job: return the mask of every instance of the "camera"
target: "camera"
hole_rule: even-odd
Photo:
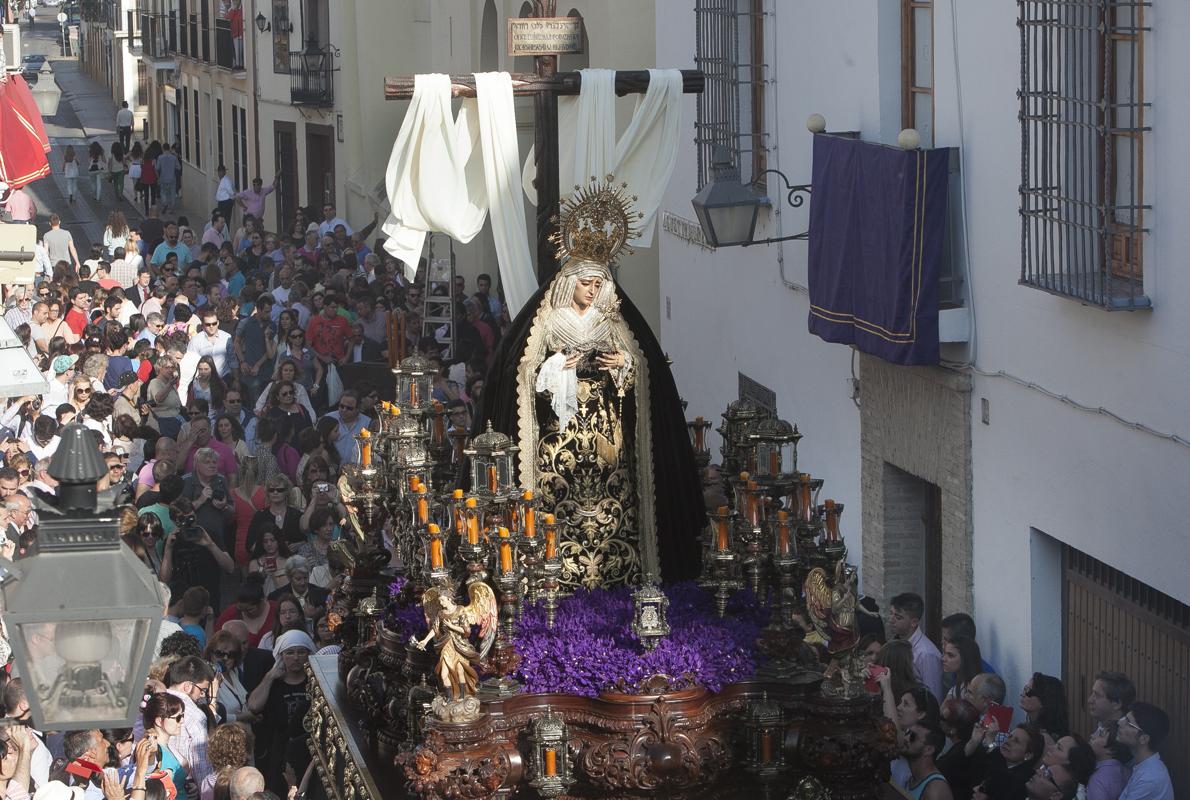
[[[320,493],[326,494],[330,489],[330,484],[326,482],[318,482],[314,484],[314,488]]]
[[[201,541],[202,535],[202,530],[196,523],[196,516],[193,512],[183,516],[178,522],[178,529],[177,536],[183,542],[191,544],[197,544]]]
[[[225,501],[227,498],[227,493],[226,482],[223,476],[219,475],[212,478],[210,482],[210,487],[212,490],[212,500]]]

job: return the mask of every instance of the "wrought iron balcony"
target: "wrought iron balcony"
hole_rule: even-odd
[[[333,74],[336,70],[334,59],[340,55],[339,50],[332,45],[319,46],[312,44],[302,51],[293,51],[289,52],[291,83],[291,102],[298,105],[307,105],[323,107],[333,106],[334,102]]]
[[[171,36],[172,30],[168,19],[165,14],[156,12],[140,11],[137,30],[142,57],[152,60],[167,60],[171,58],[171,52],[177,48],[171,46]]]

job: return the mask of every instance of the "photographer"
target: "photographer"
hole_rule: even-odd
[[[220,473],[220,460],[217,451],[209,447],[201,447],[194,453],[193,470],[184,480],[183,496],[193,502],[198,525],[205,530],[220,547],[226,549],[225,544],[228,540],[226,532],[231,530],[234,523],[234,508],[228,493],[227,479]],[[205,419],[200,424],[210,425]]]
[[[190,586],[201,586],[208,590],[212,607],[220,607],[220,572],[232,573],[235,567],[233,559],[216,543],[205,529],[197,523],[196,513],[191,502],[185,497],[176,500],[169,511],[177,527],[166,539],[159,575],[160,580],[168,584],[174,597],[180,597]]]

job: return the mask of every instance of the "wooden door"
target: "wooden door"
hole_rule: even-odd
[[[1173,780],[1175,797],[1190,797],[1190,728],[1186,711],[1190,708],[1190,607],[1071,547],[1064,549],[1064,583],[1063,680],[1066,687],[1072,730],[1086,736],[1096,727],[1086,711],[1086,700],[1097,672],[1108,670],[1125,672],[1137,686],[1137,699],[1157,705],[1171,717],[1171,733],[1161,752]]]
[[[279,176],[276,194],[277,223],[276,230],[285,237],[289,234],[295,218],[299,200],[299,178],[297,152],[296,129],[293,123],[275,121],[274,126],[274,134],[275,174]]]
[[[322,219],[322,206],[327,204],[336,205],[335,189],[334,140],[334,129],[330,126],[306,124],[307,185],[307,203],[314,213],[312,219],[318,220]]]

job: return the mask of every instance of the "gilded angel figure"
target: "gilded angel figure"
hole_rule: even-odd
[[[421,641],[412,636],[410,641],[423,650],[432,639],[439,653],[437,668],[438,676],[451,701],[461,700],[476,693],[478,682],[477,664],[487,656],[495,639],[498,609],[494,592],[485,582],[477,581],[468,586],[469,605],[460,606],[455,602],[453,589],[433,587],[422,594],[422,603],[429,632]],[[470,634],[472,625],[478,625],[480,642],[478,648],[471,641]]]

